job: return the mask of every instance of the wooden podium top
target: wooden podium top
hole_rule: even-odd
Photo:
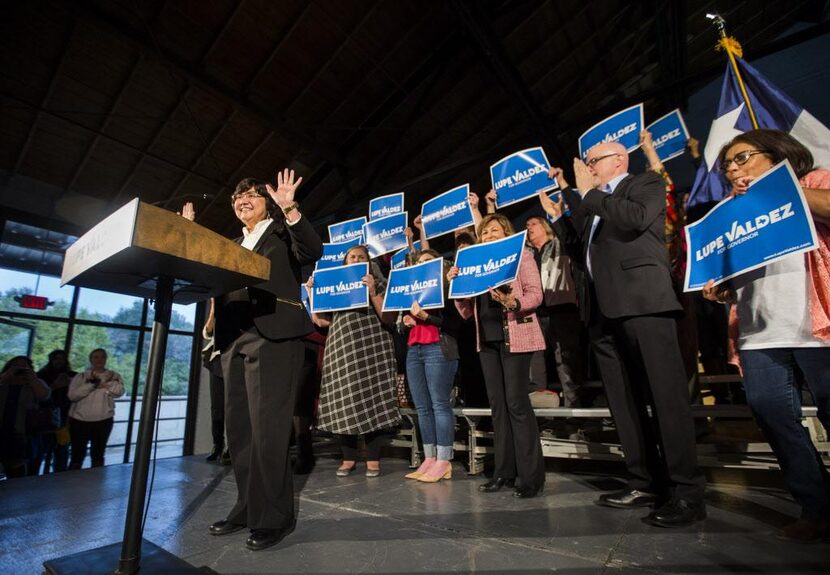
[[[270,276],[270,264],[269,260],[210,230],[169,211],[141,202],[136,198],[106,218],[79,239],[66,251],[61,279],[61,283],[147,298],[155,297],[156,278],[163,274],[175,279],[173,302],[183,304],[192,303],[266,281]]]

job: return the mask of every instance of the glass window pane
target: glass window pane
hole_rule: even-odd
[[[4,319],[0,323],[0,352],[0,367],[9,359],[17,355],[27,355],[30,338],[32,347],[31,357],[36,370],[46,365],[49,353],[55,349],[64,349],[67,329],[67,324],[59,321],[35,320],[16,318],[12,320]]]
[[[60,280],[56,277],[4,269],[0,269],[0,311],[9,311],[56,317],[68,317],[74,288],[70,286],[60,287]],[[24,309],[14,298],[24,294],[32,294],[47,297],[52,304],[45,310]]]
[[[79,371],[88,368],[88,356],[91,351],[97,348],[104,348],[108,354],[107,367],[121,375],[125,385],[125,396],[129,396],[132,388],[137,349],[139,331],[112,327],[76,325],[71,346],[70,360],[74,369]]]
[[[171,330],[194,331],[194,324],[196,308],[196,304],[185,305],[173,304],[170,326]],[[151,300],[149,307],[146,325],[151,327],[154,317],[154,304]]]
[[[143,302],[142,298],[118,294],[85,288],[82,288],[80,293],[76,318],[130,325],[140,325]]]

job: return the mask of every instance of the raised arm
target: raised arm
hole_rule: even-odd
[[[294,200],[296,190],[302,182],[302,177],[295,178],[294,170],[283,169],[283,172],[277,174],[277,188],[275,189],[270,185],[265,186],[272,199],[283,212],[289,233],[292,239],[291,248],[295,257],[302,266],[313,263],[321,257],[323,248],[321,239],[307,218],[303,218],[299,208],[299,204]]]

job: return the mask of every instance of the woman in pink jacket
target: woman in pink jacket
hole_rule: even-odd
[[[511,284],[490,291],[475,298],[456,300],[456,306],[464,319],[475,317],[479,355],[492,414],[494,431],[495,467],[493,479],[479,486],[481,492],[495,492],[505,487],[515,487],[514,496],[522,498],[533,497],[542,491],[545,478],[544,463],[537,424],[529,398],[529,372],[532,353],[545,349],[544,338],[534,310],[542,303],[543,295],[539,273],[532,254],[526,250],[521,260],[517,277]],[[515,233],[510,221],[501,214],[491,214],[483,218],[478,227],[478,236],[481,243],[502,239]],[[458,274],[458,267],[452,267],[447,276],[450,280]]]

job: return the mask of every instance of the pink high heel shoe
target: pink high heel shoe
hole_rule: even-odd
[[[427,472],[430,467],[436,463],[436,458],[426,458],[421,464],[416,471],[410,473],[404,476],[406,477],[404,478],[416,480],[423,476]]]
[[[432,483],[438,482],[441,480],[449,480],[452,476],[452,466],[449,461],[439,460],[425,473],[418,478],[418,481]]]

